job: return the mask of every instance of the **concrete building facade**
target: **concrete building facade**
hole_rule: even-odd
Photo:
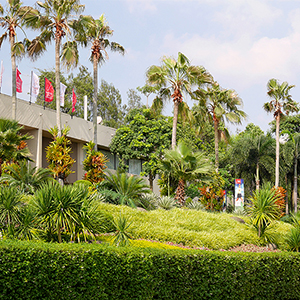
[[[46,160],[46,148],[52,140],[52,137],[48,130],[56,125],[56,111],[33,103],[19,99],[17,99],[17,108],[16,119],[20,125],[24,127],[23,131],[32,135],[34,138],[28,141],[28,146],[36,166],[45,168],[49,165]],[[75,162],[72,168],[73,173],[68,177],[68,181],[72,183],[83,178],[84,173],[83,166],[83,161],[85,157],[85,153],[83,147],[87,142],[93,140],[93,126],[92,122],[76,117],[71,117],[69,114],[61,113],[61,120],[62,128],[67,126],[71,127],[67,138],[70,138],[72,151],[71,155]],[[104,153],[108,157],[109,161],[107,165],[109,169],[113,170],[118,167],[118,158],[109,152],[109,147],[111,140],[115,133],[116,129],[108,127],[102,125],[98,125],[97,132],[97,137],[98,149]],[[12,119],[12,105],[11,96],[0,94],[0,118]],[[142,165],[141,160],[129,160],[129,173],[139,175]],[[155,192],[158,193],[158,188],[155,184]]]

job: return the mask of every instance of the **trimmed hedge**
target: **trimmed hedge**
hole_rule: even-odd
[[[216,251],[150,249],[122,248],[117,248],[105,245],[91,244],[51,244],[30,242],[10,241],[0,241],[0,299],[40,299],[127,299],[257,299],[299,299],[300,291],[299,281],[300,273],[300,255],[293,253],[240,253]]]

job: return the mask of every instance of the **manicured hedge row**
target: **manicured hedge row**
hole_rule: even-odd
[[[121,249],[102,245],[51,244],[15,241],[0,241],[0,299],[40,299],[127,299],[255,299],[300,299],[300,255],[289,253],[242,253],[188,250],[140,249],[126,248]]]

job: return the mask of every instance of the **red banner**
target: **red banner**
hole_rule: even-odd
[[[54,93],[54,89],[50,81],[45,77],[45,101],[47,102],[51,102],[53,101]]]
[[[21,74],[19,70],[17,68],[16,71],[16,92],[21,93],[22,93],[22,81],[20,77]]]
[[[74,87],[72,90],[72,113],[75,112],[75,106],[77,101],[75,92],[74,91]]]

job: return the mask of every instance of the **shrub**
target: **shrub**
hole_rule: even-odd
[[[155,204],[157,208],[161,208],[167,210],[169,210],[175,207],[176,207],[176,202],[174,198],[169,196],[160,196],[162,197],[158,197],[155,203]]]

